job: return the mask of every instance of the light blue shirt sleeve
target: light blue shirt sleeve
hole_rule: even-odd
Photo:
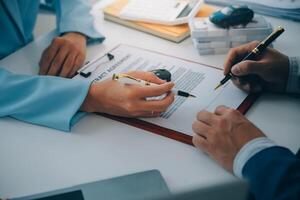
[[[269,148],[277,145],[271,140],[266,137],[260,137],[255,139],[254,139],[245,144],[240,150],[235,157],[233,165],[233,172],[237,177],[242,178],[243,178],[242,171],[245,165],[250,158],[261,151],[267,148]]]
[[[90,12],[90,7],[89,3],[85,0],[54,0],[54,4],[56,12],[57,25],[57,29],[60,34],[68,32],[78,32],[83,34],[88,37],[88,42],[101,42],[106,38],[100,34],[94,27],[94,19]]]
[[[65,131],[70,131],[72,125],[78,121],[86,113],[78,112],[89,90],[91,82],[89,81],[67,79],[58,77],[48,76],[39,76],[17,75],[0,68],[0,117],[4,117],[8,116],[19,120],[34,124],[40,125]]]

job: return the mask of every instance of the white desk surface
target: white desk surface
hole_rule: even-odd
[[[224,170],[208,157],[194,147],[135,128],[91,113],[74,126],[71,133],[60,132],[56,130],[24,123],[10,118],[0,118],[0,196],[17,196],[46,191],[97,180],[104,179],[150,169],[159,169],[172,192],[176,192],[197,187],[202,187],[232,180],[233,176]],[[300,110],[300,98],[283,95],[267,94],[260,97],[247,114],[248,118],[264,131],[266,135],[278,143],[287,147],[295,152],[299,148],[300,134],[299,114]],[[96,25],[107,38],[103,44],[93,45],[88,48],[88,59],[96,58],[120,43],[124,43],[146,48],[172,55],[221,67],[226,55],[204,56],[199,56],[193,46],[190,38],[179,44],[174,43],[103,20],[100,15],[97,19]],[[42,50],[50,43],[52,35],[48,34],[37,39],[32,43],[8,57],[0,61],[0,65],[16,73],[34,74],[38,73],[38,63]],[[295,22],[272,18],[267,18],[274,25],[283,25],[287,30],[278,41],[274,43],[275,48],[289,55],[300,55],[300,40],[297,40],[300,29],[300,24]]]

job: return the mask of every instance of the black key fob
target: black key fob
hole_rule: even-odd
[[[164,69],[157,69],[150,71],[152,72],[159,78],[168,82],[172,81],[171,80],[171,74],[168,70]]]

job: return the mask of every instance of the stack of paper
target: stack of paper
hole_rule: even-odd
[[[253,10],[258,13],[278,17],[300,21],[300,0],[259,0],[261,1],[253,0],[205,0],[206,3],[210,3],[224,6],[233,4],[240,5],[246,5]]]
[[[219,27],[214,24],[207,18],[195,18],[190,21],[189,24],[194,45],[201,55],[216,54],[224,54],[228,52],[230,48],[238,46],[249,42],[254,40],[258,40],[260,41],[264,39],[272,32],[272,28],[271,24],[266,21],[264,17],[255,15],[251,22],[244,26],[240,25],[232,27],[226,29]]]

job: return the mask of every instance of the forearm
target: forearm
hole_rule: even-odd
[[[290,64],[289,69],[290,67],[288,81],[286,91],[289,93],[295,93],[300,94],[300,57],[290,57],[289,60]]]
[[[88,92],[91,82],[47,76],[36,76],[16,75],[0,68],[0,90],[1,94],[0,99],[0,117],[8,116],[27,122],[45,126],[65,131],[70,131],[71,126],[85,113],[77,112],[84,101]]]

